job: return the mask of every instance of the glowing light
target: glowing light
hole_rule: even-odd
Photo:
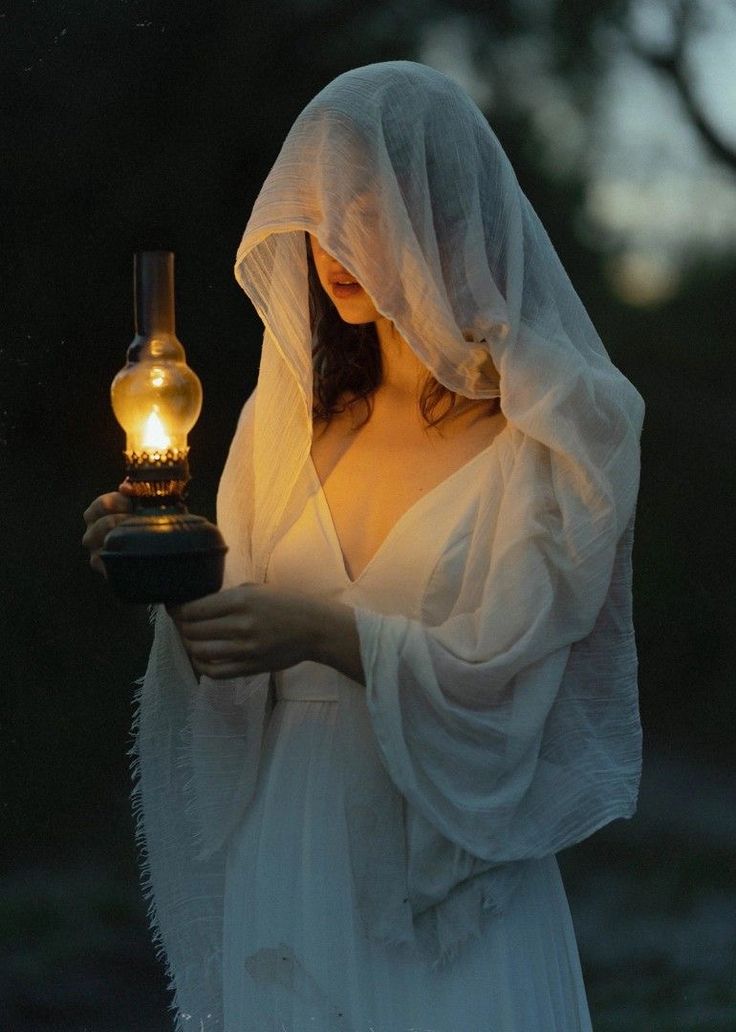
[[[142,436],[142,443],[145,450],[156,451],[167,451],[171,446],[171,438],[167,434],[164,426],[156,411],[152,411],[148,417],[145,423]]]

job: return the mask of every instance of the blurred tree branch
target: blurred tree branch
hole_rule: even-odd
[[[694,87],[688,65],[688,49],[698,25],[703,22],[704,14],[698,0],[678,0],[673,9],[673,42],[669,50],[655,51],[630,34],[628,40],[633,52],[653,68],[665,74],[675,87],[687,113],[693,125],[713,156],[736,172],[736,149],[728,144],[710,120]]]

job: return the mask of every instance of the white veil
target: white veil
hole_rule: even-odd
[[[258,385],[235,434],[218,498],[218,521],[229,546],[227,584],[264,579],[271,547],[304,503],[304,468],[311,445],[312,376],[305,232],[310,232],[352,273],[442,384],[470,398],[500,397],[510,441],[503,463],[503,492],[484,495],[458,596],[443,623],[429,629],[398,615],[356,610],[369,704],[354,686],[340,697],[341,719],[361,728],[367,747],[345,801],[357,900],[368,934],[387,941],[418,943],[436,959],[447,957],[478,927],[481,911],[502,908],[519,864],[570,845],[635,806],[640,760],[630,563],[643,403],[609,358],[493,132],[460,87],[436,71],[410,62],[390,62],[349,71],[327,86],[298,117],[263,187],[239,248],[235,273],[264,320],[265,334]],[[199,982],[188,952],[197,947],[216,970],[222,846],[251,798],[267,704],[268,677],[189,687],[196,701],[190,714],[166,700],[166,677],[184,677],[163,659],[179,649],[165,614],[160,616],[151,668],[142,692],[138,751],[141,821],[157,926],[168,955],[180,1006],[214,1011],[217,987]],[[175,819],[169,760],[156,754],[156,735],[176,736],[186,814]],[[181,839],[200,842],[200,856],[182,863]],[[167,867],[177,849],[181,872],[174,887]],[[207,915],[184,901],[200,899],[206,884]],[[188,922],[199,931],[188,939],[181,930]]]

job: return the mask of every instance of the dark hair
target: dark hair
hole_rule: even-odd
[[[365,414],[355,428],[364,425],[372,415],[372,397],[382,380],[381,350],[375,326],[371,323],[356,325],[347,324],[340,317],[335,306],[321,286],[307,238],[309,305],[314,377],[313,402],[313,418],[329,423],[336,414],[362,406]],[[457,396],[428,372],[419,400],[420,411],[428,426],[436,426],[452,412]]]

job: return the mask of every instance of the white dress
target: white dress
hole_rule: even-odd
[[[504,913],[485,917],[481,936],[467,942],[452,960],[435,969],[407,946],[392,946],[367,939],[355,904],[343,803],[346,750],[337,735],[338,685],[348,679],[328,667],[304,662],[276,676],[277,700],[266,730],[255,795],[229,846],[226,871],[223,965],[225,1032],[577,1032],[591,1027],[570,913],[554,856],[528,862]],[[400,612],[416,620],[430,615],[433,603],[452,590],[453,565],[460,562],[477,502],[479,480],[488,477],[495,452],[491,445],[426,495],[402,516],[365,569],[353,580],[349,579],[327,502],[314,469],[314,489],[300,517],[277,543],[269,560],[268,583],[384,613]],[[429,527],[434,541],[454,543],[439,556],[425,543]],[[349,743],[358,756],[362,742]],[[363,686],[348,682],[357,694]]]

